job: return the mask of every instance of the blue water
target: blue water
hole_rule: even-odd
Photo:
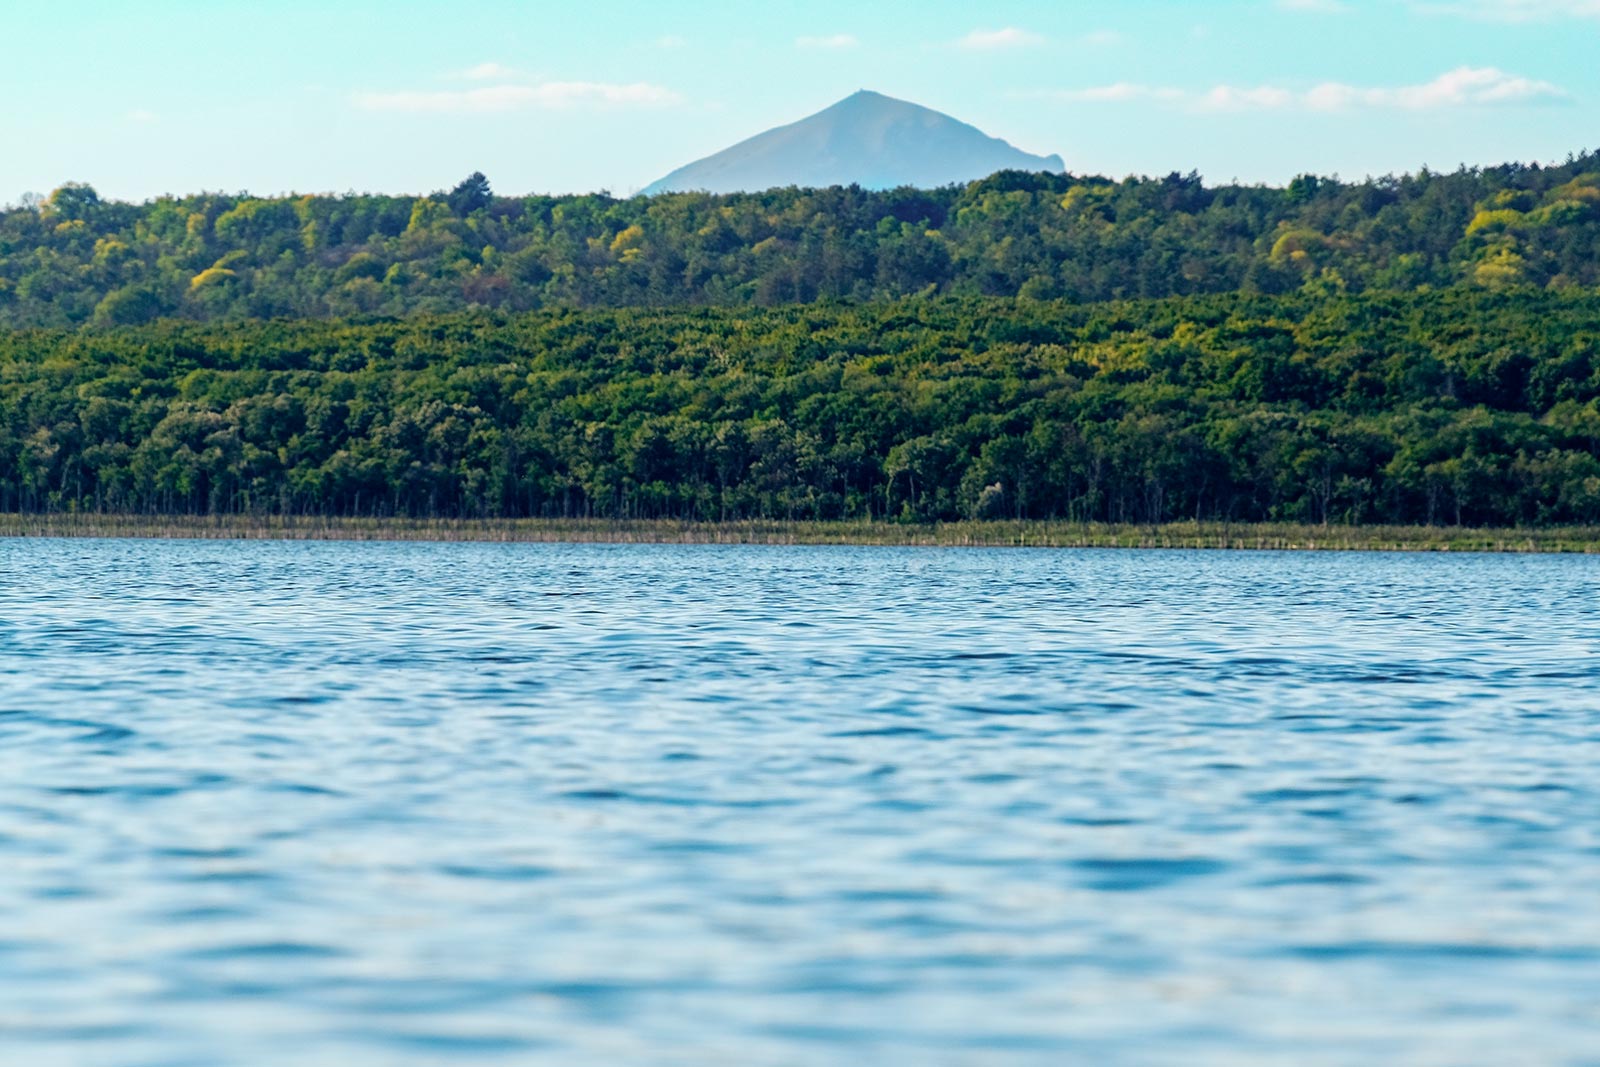
[[[1600,1065],[1600,559],[1540,557],[716,547],[426,545],[0,540],[0,1061],[25,1065],[574,1065],[1093,1064],[1104,1065]]]

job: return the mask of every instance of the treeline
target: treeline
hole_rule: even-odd
[[[0,511],[738,519],[932,519],[1024,517],[1135,522],[1200,519],[1508,525],[1600,522],[1600,294],[1527,290],[1498,293],[1466,288],[1420,295],[1212,296],[1091,305],[981,298],[731,309],[474,312],[386,321],[281,321],[212,325],[171,322],[109,330],[31,330],[0,334]]]
[[[211,322],[271,317],[324,318],[631,306],[767,306],[823,300],[878,301],[939,294],[1085,302],[1233,292],[1339,294],[1470,285],[1491,289],[1595,287],[1600,284],[1600,153],[1548,167],[1513,165],[1347,183],[1306,176],[1283,188],[1203,185],[1196,175],[1124,180],[1005,172],[968,185],[934,190],[785,189],[747,195],[498,197],[481,174],[435,196],[309,196],[272,199],[211,194],[132,204],[103,200],[87,185],[66,185],[44,199],[0,212],[0,328],[138,324],[169,316]]]

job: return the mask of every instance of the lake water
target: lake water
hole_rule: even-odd
[[[30,1067],[733,1064],[1470,1065],[1600,1065],[1600,566],[1587,558],[1084,551],[0,540],[0,1060]]]

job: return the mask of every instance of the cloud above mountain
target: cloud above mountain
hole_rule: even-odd
[[[1550,82],[1509,73],[1493,67],[1460,67],[1424,83],[1386,87],[1361,86],[1329,81],[1305,89],[1273,85],[1241,86],[1223,84],[1199,90],[1125,82],[1084,88],[1020,94],[1027,97],[1052,99],[1075,103],[1122,103],[1148,101],[1179,105],[1198,111],[1280,110],[1291,109],[1325,112],[1383,108],[1420,111],[1450,108],[1560,103],[1572,101],[1573,94]]]
[[[642,82],[624,84],[587,81],[550,81],[533,84],[504,84],[457,90],[413,90],[389,92],[360,92],[353,97],[353,105],[362,111],[422,113],[489,113],[525,110],[559,110],[585,106],[614,107],[663,107],[681,102],[681,96],[668,88]]]
[[[1437,0],[1426,0],[1413,5],[1419,12],[1435,14],[1454,15],[1489,21],[1520,22],[1544,21],[1562,18],[1589,18],[1600,19],[1600,0]]]
[[[1041,45],[1045,43],[1045,39],[1042,35],[1016,27],[1005,27],[998,29],[975,29],[957,41],[958,47],[971,51],[996,51]]]

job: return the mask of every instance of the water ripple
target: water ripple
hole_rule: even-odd
[[[1592,772],[1600,745],[1600,561],[1578,558],[701,547],[189,543],[0,540],[0,1040],[8,1062],[412,1067],[475,1063],[824,1065],[837,1063],[1199,1065],[1590,1064],[1600,1043],[1600,792]]]

